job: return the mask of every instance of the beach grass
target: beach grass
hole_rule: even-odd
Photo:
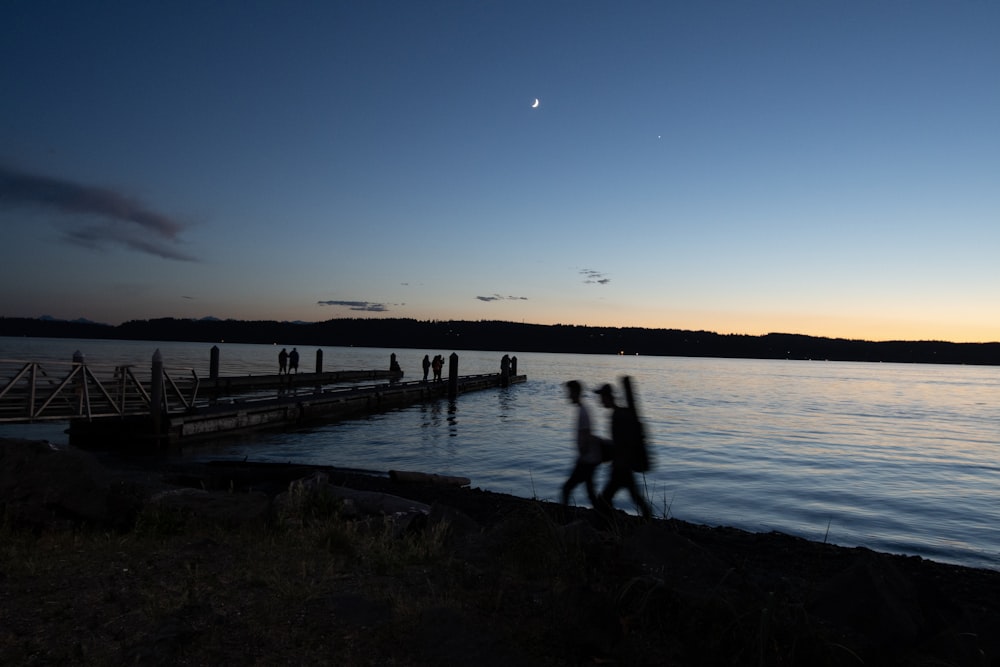
[[[18,525],[0,510],[0,664],[155,665],[529,665],[626,664],[831,665],[864,664],[978,664],[975,656],[1000,656],[998,605],[998,574],[837,547],[776,534],[756,535],[733,529],[701,527],[665,519],[647,521],[618,511],[612,520],[586,509],[469,490],[421,490],[426,503],[442,497],[459,513],[404,516],[357,513],[347,502],[295,483],[265,516],[243,521],[210,519],[191,512],[144,503],[131,525],[111,529],[60,520],[44,525]],[[236,501],[250,495],[231,489],[217,493]],[[354,480],[381,490],[388,481]]]

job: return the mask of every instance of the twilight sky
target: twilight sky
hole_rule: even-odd
[[[108,323],[168,316],[318,321],[339,317],[410,317],[692,329],[751,334],[782,332],[865,339],[1000,341],[1000,3],[981,0],[615,2],[590,0],[226,2],[84,2],[9,0],[0,11],[0,316],[85,318]]]

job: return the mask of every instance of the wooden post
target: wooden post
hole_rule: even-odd
[[[219,376],[219,368],[220,352],[218,346],[212,346],[210,353],[210,366],[209,377],[216,380]]]
[[[85,403],[88,402],[85,396],[87,390],[85,360],[83,353],[78,350],[73,353],[72,361],[75,367],[74,370],[78,374],[74,390],[78,398],[77,413],[81,416],[86,416],[84,410]]]
[[[158,442],[161,433],[163,388],[163,366],[162,357],[159,349],[156,349],[152,358],[150,396],[150,412],[152,419],[153,433]]]
[[[449,358],[449,369],[448,392],[449,399],[453,400],[457,397],[458,377],[458,355],[454,351]]]
[[[510,361],[511,363],[511,376],[517,376],[518,373],[517,368],[517,356],[512,356]]]
[[[317,349],[316,354],[316,363],[315,371],[318,375],[323,372],[323,353],[322,349]]]

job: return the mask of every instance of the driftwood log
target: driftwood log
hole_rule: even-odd
[[[362,491],[340,486],[330,485],[328,491],[335,497],[350,501],[361,514],[374,514],[395,515],[419,513],[425,515],[430,514],[430,506],[420,502],[380,492]]]
[[[389,474],[391,479],[396,482],[405,483],[427,483],[448,486],[464,487],[471,485],[471,479],[464,477],[440,475],[438,474],[410,471],[389,470]]]
[[[382,492],[360,490],[331,484],[327,473],[318,471],[307,477],[290,482],[288,493],[281,494],[275,499],[279,508],[291,508],[304,497],[319,494],[343,500],[349,513],[359,515],[382,515],[400,518],[407,517],[411,519],[417,515],[427,516],[431,510],[430,506],[420,502]]]

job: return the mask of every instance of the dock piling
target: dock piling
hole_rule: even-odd
[[[158,347],[152,356],[150,395],[150,415],[152,419],[154,438],[159,439],[161,434],[163,405],[163,365],[162,356]]]
[[[459,359],[457,353],[453,352],[449,357],[449,369],[448,392],[448,396],[450,400],[455,400],[458,393],[458,361]]]
[[[76,349],[73,355],[72,359],[74,366],[74,372],[79,372],[75,385],[75,391],[78,403],[77,410],[80,414],[85,414],[85,407],[89,408],[88,403],[85,360],[83,353]]]

